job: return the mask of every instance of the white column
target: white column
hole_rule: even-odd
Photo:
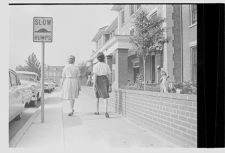
[[[167,62],[167,53],[168,55],[167,51],[168,53],[167,47],[167,43],[164,44],[163,57],[163,68],[167,71],[168,71]],[[167,23],[166,19],[167,15],[166,17],[166,5],[161,6],[163,7],[162,12],[162,16],[165,20],[164,24],[163,22],[163,27],[166,28],[167,28],[167,24],[166,21]],[[167,34],[165,30],[164,34],[165,38],[167,38]]]

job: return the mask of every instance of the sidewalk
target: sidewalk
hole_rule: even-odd
[[[177,146],[160,137],[154,133],[149,132],[151,131],[146,131],[136,126],[119,115],[115,113],[109,108],[110,119],[105,118],[104,113],[104,106],[103,101],[100,101],[100,115],[97,116],[93,114],[95,110],[95,99],[92,97],[85,94],[85,87],[83,87],[79,98],[75,103],[75,114],[72,118],[68,116],[69,108],[68,103],[62,101],[59,97],[59,91],[54,92],[46,99],[45,106],[45,123],[41,123],[41,113],[37,116],[21,139],[17,146],[18,147],[33,147],[37,148],[48,147],[56,147],[73,148],[77,146],[100,146],[121,148],[134,147],[177,147]]]

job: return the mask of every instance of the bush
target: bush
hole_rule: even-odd
[[[181,94],[197,94],[197,82],[183,81],[185,82],[175,83],[174,84],[175,88],[177,89],[181,89]]]

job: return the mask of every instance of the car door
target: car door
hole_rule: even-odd
[[[19,85],[19,84],[16,74],[10,71],[9,72],[9,85],[10,83],[9,88],[9,121],[11,121],[13,119],[23,111],[23,106],[24,106],[22,98],[22,91]]]

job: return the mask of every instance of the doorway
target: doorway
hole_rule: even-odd
[[[134,79],[133,77],[134,82],[136,82],[137,75],[139,74],[139,67],[134,67],[133,70],[134,74],[133,72],[134,76],[133,75]]]
[[[151,82],[154,83],[155,83],[155,55],[152,55],[151,58]]]

